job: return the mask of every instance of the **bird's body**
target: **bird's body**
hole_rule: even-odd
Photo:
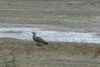
[[[33,39],[37,44],[38,45],[40,44],[38,43],[46,44],[44,45],[48,44],[45,40],[40,37],[37,37],[35,32],[31,32],[33,33]]]
[[[38,43],[48,44],[46,41],[39,37],[33,37],[33,40]]]

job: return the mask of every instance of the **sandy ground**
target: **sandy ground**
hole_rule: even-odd
[[[66,1],[62,2],[56,1],[57,2],[51,1],[38,1],[40,2],[36,1],[29,1],[31,0],[27,1],[25,0],[21,1],[17,1],[16,3],[16,0],[14,1],[8,1],[4,0],[4,1],[1,0],[0,3],[0,27],[19,27],[20,25],[16,25],[16,24],[47,24],[48,25],[44,27],[39,25],[39,27],[42,27],[45,29],[50,29],[65,31],[83,32],[100,32],[100,4],[96,2],[94,7],[92,4],[91,6],[91,2],[85,1],[83,2],[82,0],[81,2],[79,1],[73,2],[75,1]],[[4,24],[6,23],[13,23],[13,24],[10,25],[11,24]],[[25,25],[21,26],[23,27],[27,25]],[[53,26],[50,28],[51,24]],[[14,24],[15,24],[15,25],[12,25]],[[31,26],[32,28],[32,25]]]

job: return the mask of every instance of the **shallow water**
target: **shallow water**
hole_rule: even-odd
[[[3,27],[1,28],[0,29],[0,38],[8,38],[6,37],[11,38],[13,38],[27,40],[32,40],[32,33],[30,32],[34,32],[33,31],[37,33],[37,36],[39,36],[48,41],[52,41],[65,42],[80,42],[95,43],[100,43],[100,36],[99,38],[96,34],[98,33],[88,33],[74,32],[69,32],[65,31],[67,32],[59,31],[50,30],[46,30],[39,28],[34,28],[20,27],[14,27],[16,28],[12,27],[11,28],[7,27],[9,28]]]

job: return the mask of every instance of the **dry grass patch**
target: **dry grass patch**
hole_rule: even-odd
[[[1,38],[0,41],[0,67],[34,67],[32,66],[37,67],[66,67],[64,66],[71,67],[76,67],[74,66],[79,67],[77,66],[82,67],[95,67],[93,66],[99,67],[100,65],[100,61],[98,60],[99,57],[96,58],[98,59],[94,59],[90,58],[93,56],[95,49],[100,48],[99,44],[95,44],[81,43],[76,43],[60,42],[49,42],[49,44],[48,45],[36,46],[36,45],[33,41],[21,40],[9,38]],[[100,53],[99,51],[98,56]]]
[[[25,53],[33,55],[35,53],[42,53],[42,52],[46,54],[47,52],[47,54],[51,54],[52,55],[53,54],[54,55],[58,54],[56,55],[67,55],[65,56],[69,55],[73,55],[78,56],[76,55],[83,56],[91,56],[96,49],[96,51],[99,50],[100,47],[99,44],[95,44],[89,43],[91,44],[87,43],[76,43],[62,42],[49,42],[49,44],[48,45],[36,46],[35,42],[31,41],[23,40],[12,39],[6,38],[7,39],[4,38],[2,39],[0,39],[0,52],[4,51],[8,50],[6,51],[11,51],[11,52],[24,54]]]

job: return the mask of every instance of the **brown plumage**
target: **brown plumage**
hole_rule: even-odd
[[[38,44],[36,45],[41,46],[40,42],[41,43],[47,45],[48,44],[45,40],[40,37],[37,37],[35,32],[31,32],[33,33],[33,40]]]

